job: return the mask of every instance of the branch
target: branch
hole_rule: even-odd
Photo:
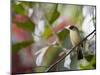
[[[94,35],[88,40],[91,40],[95,37],[96,33],[94,33]]]
[[[49,67],[44,71],[47,72],[51,69],[57,64],[60,62],[67,56],[78,46],[84,41],[91,35],[96,31],[96,29],[94,30],[88,35],[78,44],[74,47],[66,54],[63,56],[61,57],[63,58],[61,58],[57,61],[51,65],[49,66],[51,67]]]

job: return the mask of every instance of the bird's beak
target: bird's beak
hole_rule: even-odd
[[[68,25],[64,28],[68,30],[69,30],[70,25]]]
[[[69,29],[67,25],[65,28],[65,29]]]

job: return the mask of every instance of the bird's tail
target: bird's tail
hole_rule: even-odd
[[[78,60],[83,59],[83,54],[81,48],[78,48],[77,53],[77,58]]]

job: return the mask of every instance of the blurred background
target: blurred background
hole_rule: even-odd
[[[81,5],[62,4],[52,3],[28,2],[12,0],[11,10],[11,15],[12,19],[11,24],[11,41],[12,51],[11,49],[12,56],[11,54],[12,60],[11,68],[13,74],[25,73],[29,73],[48,72],[64,71],[79,70],[87,70],[96,69],[96,32],[95,32],[88,37],[84,42],[83,40],[84,46],[83,52],[84,54],[84,59],[78,61],[76,55],[71,54],[71,53],[58,63],[56,64],[51,68],[49,67],[53,64],[63,57],[63,56],[67,54],[67,53],[72,47],[69,36],[69,31],[63,28],[68,25],[74,25],[79,29],[82,39],[83,39],[88,35],[94,30],[96,30],[96,8],[95,6]]]

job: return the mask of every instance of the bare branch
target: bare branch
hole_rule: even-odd
[[[96,33],[94,33],[94,35],[88,40],[91,40],[95,37]]]
[[[44,71],[47,72],[51,69],[57,64],[60,62],[67,56],[78,46],[84,41],[91,35],[96,31],[96,29],[94,30],[88,35],[78,44],[74,47],[66,54],[61,57],[63,58],[61,58],[57,61],[51,65],[49,66],[51,67],[49,67]]]

